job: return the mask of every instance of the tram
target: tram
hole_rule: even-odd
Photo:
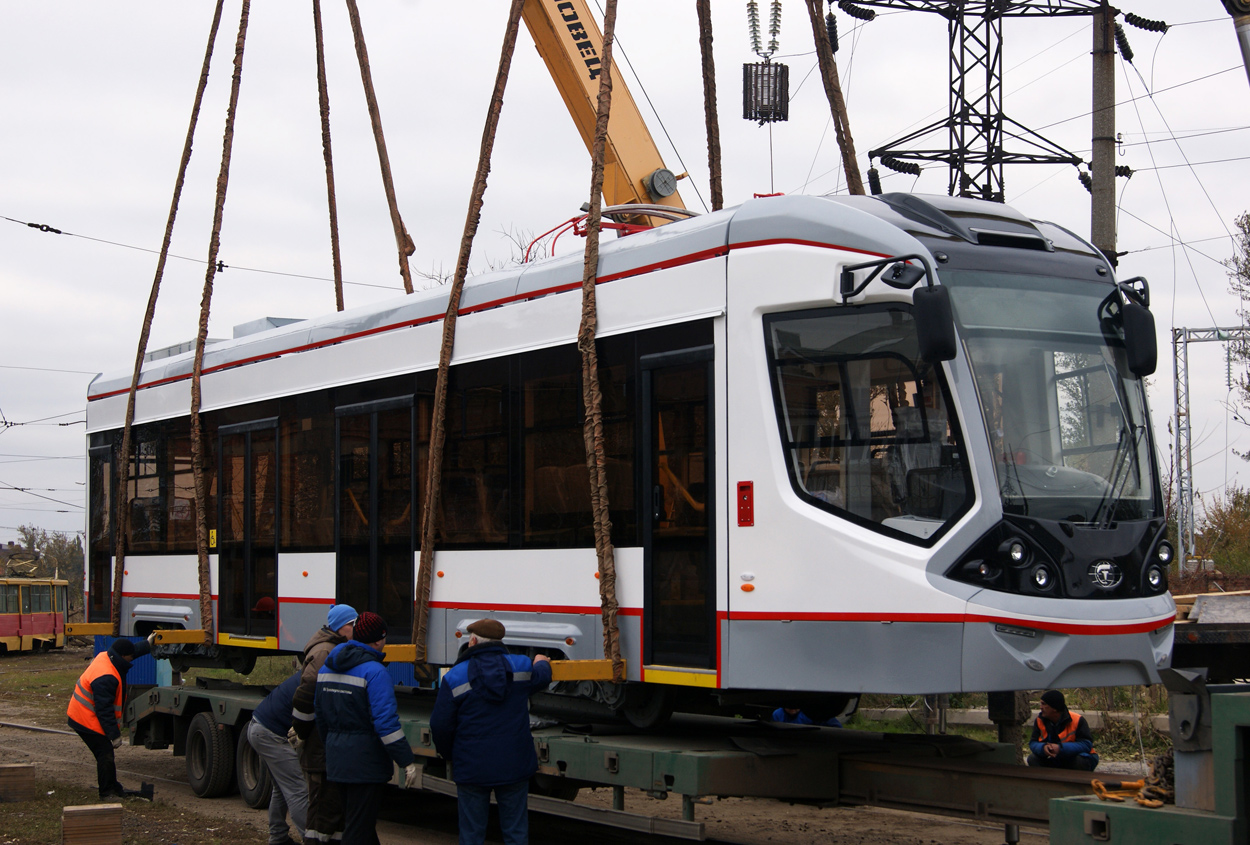
[[[622,648],[631,689],[772,702],[833,694],[953,692],[1154,683],[1170,659],[1174,605],[1167,591],[1168,542],[1144,381],[1157,355],[1145,281],[1122,281],[1094,246],[1060,226],[1032,220],[1001,204],[937,196],[886,194],[870,197],[772,196],[603,243],[598,274],[598,342]],[[383,614],[393,643],[409,638],[433,391],[448,289],[439,289],[214,343],[205,351],[202,402],[208,473],[214,648],[221,654],[299,651],[335,600]],[[582,432],[578,332],[582,258],[579,252],[479,276],[465,284],[448,389],[447,435],[427,647],[431,664],[454,663],[467,624],[487,615],[505,622],[509,645],[571,659],[601,658],[602,631]],[[146,362],[137,396],[133,457],[125,472],[131,524],[121,607],[123,634],[142,635],[156,627],[199,627],[188,407],[192,356],[186,353]],[[86,593],[89,621],[107,621],[112,574],[112,489],[130,374],[97,376],[88,389],[89,533]],[[613,705],[620,690],[603,684],[589,693]],[[643,694],[634,708],[660,706]]]
[[[68,599],[69,581],[61,579],[17,577],[0,577],[0,653],[44,650],[63,647],[68,613]]]

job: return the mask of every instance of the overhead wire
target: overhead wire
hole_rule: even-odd
[[[1167,213],[1170,229],[1176,231],[1176,241],[1183,243],[1171,205],[1169,197],[1162,178],[1156,169],[1155,175]],[[1203,290],[1197,273],[1186,249],[1183,253],[1193,278],[1195,286],[1211,320],[1212,325],[1216,324],[1215,316]],[[1140,110],[1137,104],[1138,97],[1134,97],[1128,102],[1132,103],[1135,115],[1144,132],[1145,126]],[[1171,323],[1175,327],[1175,318],[1176,296],[1179,285],[1173,284]],[[1153,147],[1148,144],[1146,148],[1153,165],[1157,166]],[[1126,74],[1126,80],[1131,85],[1131,78]],[[1153,95],[1147,88],[1149,96],[1153,99]],[[1139,73],[1139,79],[1145,84]]]
[[[660,126],[666,139],[673,151],[682,170],[688,173],[688,169],[659,112],[652,101],[646,87],[633,66],[619,38],[614,36],[614,52],[619,51],[620,58],[624,59],[638,87]],[[689,181],[705,212],[709,211],[708,207],[694,179]],[[604,14],[604,10],[600,2],[596,0],[596,4],[602,20]]]
[[[0,215],[0,219],[36,229],[42,232],[67,236],[126,249],[159,255],[161,250],[152,249],[68,231],[43,224],[32,223],[4,215]],[[331,278],[236,265],[219,262],[218,271],[233,270],[325,282],[335,282]],[[390,290],[402,290],[402,286],[358,282],[344,280],[343,284]],[[169,253],[168,257],[204,265],[206,259]]]

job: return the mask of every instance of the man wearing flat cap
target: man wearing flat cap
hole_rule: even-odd
[[[481,619],[467,626],[469,645],[442,680],[430,724],[436,749],[451,765],[452,778],[458,786],[459,845],[479,845],[484,842],[492,790],[496,797],[504,845],[525,845],[528,841],[528,781],[537,769],[537,759],[529,726],[528,696],[547,687],[552,678],[548,657],[510,654],[503,642],[506,632],[504,625],[495,619]]]
[[[1067,709],[1063,693],[1058,690],[1047,690],[1041,697],[1040,712],[1035,722],[1029,745],[1031,753],[1027,761],[1028,766],[1094,771],[1100,759],[1093,749],[1092,736],[1088,723],[1082,715]]]

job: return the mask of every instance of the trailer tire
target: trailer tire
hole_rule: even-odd
[[[234,770],[233,727],[218,723],[212,713],[206,711],[197,714],[192,720],[188,730],[186,746],[186,760],[188,781],[194,793],[200,798],[213,798],[226,794],[230,787]]]
[[[254,809],[262,809],[268,807],[273,787],[272,777],[264,760],[251,746],[245,729],[239,737],[235,757],[235,774],[240,795],[248,806]]]

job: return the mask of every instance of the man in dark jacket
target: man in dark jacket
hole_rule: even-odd
[[[1029,746],[1031,753],[1027,761],[1028,766],[1061,768],[1088,771],[1094,771],[1100,759],[1093,749],[1091,729],[1082,715],[1068,710],[1063,694],[1058,690],[1049,690],[1042,694],[1039,715],[1035,722]]]
[[[381,616],[365,611],[356,621],[352,640],[333,649],[318,674],[315,695],[315,717],[317,729],[325,746],[327,778],[339,786],[346,811],[342,845],[377,845],[376,824],[383,787],[392,778],[395,763],[405,768],[405,784],[412,786],[420,773],[399,721],[393,682],[382,661],[387,629]]]
[[[117,780],[114,751],[122,744],[121,727],[125,698],[125,679],[133,660],[149,653],[151,637],[136,644],[127,639],[116,639],[107,650],[97,655],[80,677],[71,696],[67,711],[68,723],[90,749],[96,761],[99,796],[103,798],[122,797],[139,793],[128,793]]]
[[[327,781],[324,746],[314,724],[314,700],[317,675],[332,649],[352,639],[357,613],[354,608],[346,604],[333,604],[328,612],[326,624],[305,645],[300,684],[293,699],[293,729],[300,741],[299,756],[307,786],[308,804],[307,826],[304,836],[307,841],[315,843],[337,842],[341,837],[344,825],[344,810],[339,788]]]
[[[252,748],[264,761],[271,775],[273,786],[268,809],[269,845],[289,845],[293,842],[287,822],[288,811],[303,840],[306,826],[308,803],[307,789],[297,754],[287,738],[292,725],[292,700],[301,680],[301,673],[297,671],[268,694],[253,713],[253,718],[246,728],[245,738]]]
[[[528,696],[547,687],[552,677],[548,657],[536,654],[533,662],[526,656],[510,654],[502,642],[507,630],[498,620],[484,619],[468,625],[469,646],[442,680],[431,719],[431,729],[437,752],[449,762],[458,791],[459,845],[480,845],[484,840],[492,790],[495,794],[505,845],[525,845],[528,841],[528,781],[537,769],[537,759],[529,726]]]

